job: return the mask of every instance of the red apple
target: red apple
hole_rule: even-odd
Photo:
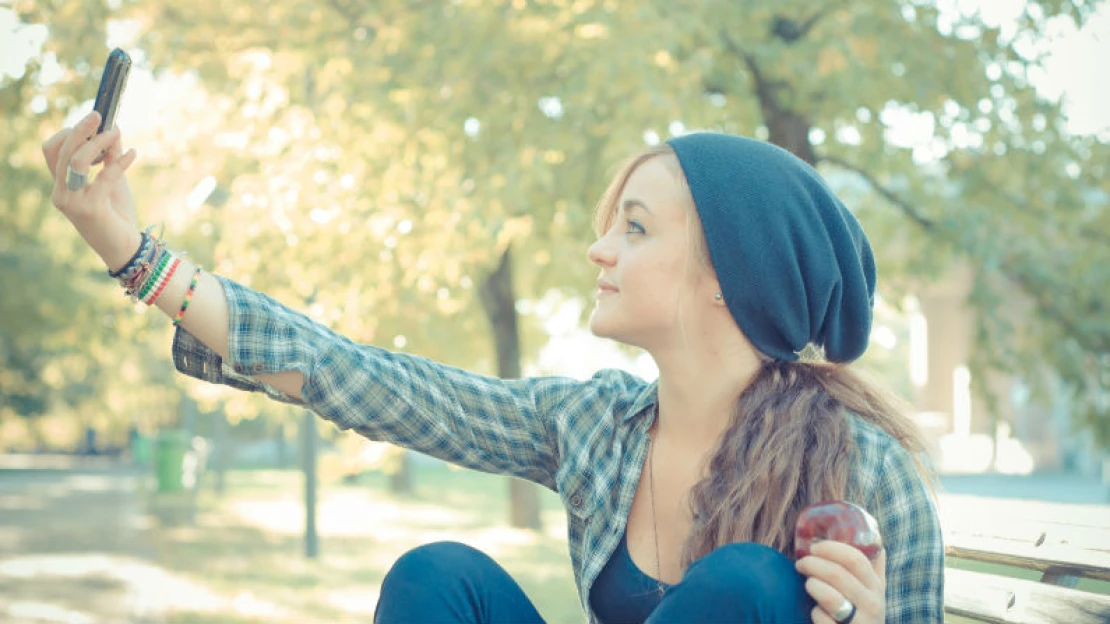
[[[827,539],[846,543],[858,549],[874,561],[883,547],[877,521],[864,509],[854,504],[844,501],[831,501],[813,504],[806,507],[799,514],[795,530],[795,558],[799,559],[810,554],[810,547],[816,542]]]

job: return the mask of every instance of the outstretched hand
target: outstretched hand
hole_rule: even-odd
[[[856,607],[855,615],[851,619],[851,624],[881,624],[885,623],[886,553],[883,549],[873,562],[859,550],[847,544],[830,540],[824,540],[811,546],[811,555],[796,561],[796,569],[807,578],[804,588],[817,604],[812,613],[813,624],[837,624],[834,615],[846,599]]]
[[[60,131],[42,145],[43,156],[54,179],[52,202],[71,222],[90,245],[105,261],[111,269],[123,264],[134,250],[138,234],[135,222],[135,205],[124,173],[135,162],[136,154],[133,149],[123,153],[119,128],[95,134],[101,117],[94,111],[70,128]],[[67,176],[70,169],[89,178],[81,188],[71,189],[67,186]],[[93,178],[92,173],[93,162],[101,153],[105,154],[102,168]]]

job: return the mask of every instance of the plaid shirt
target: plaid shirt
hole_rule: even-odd
[[[230,361],[226,362],[181,328],[174,337],[173,353],[176,369],[192,377],[245,390],[265,392],[277,400],[302,405],[343,429],[351,429],[370,439],[390,442],[469,468],[528,479],[558,493],[567,509],[570,553],[580,599],[587,614],[590,588],[622,537],[647,450],[648,434],[657,398],[656,385],[619,370],[602,370],[586,381],[550,377],[508,380],[479,375],[411,355],[356,344],[262,294],[220,277],[228,301]],[[890,435],[850,414],[855,450],[849,497],[877,517],[887,552],[887,624],[921,624],[942,622],[944,552],[937,510],[909,455]],[[294,370],[304,374],[301,402],[248,376]]]

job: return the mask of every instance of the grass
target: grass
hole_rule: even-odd
[[[233,624],[317,621],[342,622],[371,620],[379,584],[393,562],[406,551],[421,544],[446,539],[469,543],[494,557],[518,581],[549,623],[583,622],[566,547],[566,523],[558,496],[545,490],[540,492],[544,530],[539,533],[508,528],[508,482],[501,477],[434,466],[416,467],[416,493],[408,497],[391,494],[382,475],[366,475],[358,483],[321,485],[318,505],[319,557],[311,561],[304,556],[303,476],[297,471],[236,471],[228,474],[226,494],[218,496],[208,488],[201,491],[195,525],[164,526],[149,532],[154,558],[159,564],[221,598],[198,600],[204,607],[179,609],[166,614],[166,621],[182,623],[221,621]],[[1038,573],[1004,566],[949,559],[952,567],[1038,580]],[[1110,583],[1084,579],[1078,588],[1110,595]],[[157,496],[147,500],[155,510],[166,503]],[[949,624],[961,624],[969,620],[950,617]]]
[[[201,490],[195,525],[165,526],[149,532],[155,560],[164,567],[222,597],[218,615],[208,608],[178,610],[165,615],[169,622],[211,622],[216,614],[221,622],[236,624],[251,622],[368,621],[372,615],[379,584],[393,562],[407,550],[428,542],[447,539],[468,543],[491,555],[514,576],[549,623],[583,621],[566,548],[566,524],[557,495],[541,491],[542,517],[545,529],[540,534],[508,528],[507,480],[497,476],[425,466],[416,470],[416,493],[403,498],[389,492],[384,477],[369,475],[354,484],[330,484],[320,487],[318,509],[319,557],[311,561],[304,556],[303,480],[295,471],[248,471],[228,473],[227,492],[220,498],[209,490]],[[150,496],[149,503],[155,509],[166,506],[164,497]]]

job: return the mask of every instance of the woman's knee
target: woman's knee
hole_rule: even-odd
[[[693,563],[687,571],[683,580],[690,582],[705,590],[718,590],[729,595],[739,595],[755,597],[786,592],[804,591],[803,580],[796,570],[793,561],[781,553],[765,545],[748,542],[738,542],[719,547]]]
[[[491,558],[477,549],[463,543],[450,541],[441,541],[421,545],[406,552],[393,564],[383,581],[383,585],[405,579],[419,579],[426,582],[430,579],[441,579],[466,576],[476,569],[496,564]]]
[[[804,590],[804,582],[789,558],[768,547],[753,543],[733,543],[718,548],[691,564],[679,584],[668,589],[663,600],[648,621],[654,624],[737,621],[748,622],[808,622],[811,602]]]

